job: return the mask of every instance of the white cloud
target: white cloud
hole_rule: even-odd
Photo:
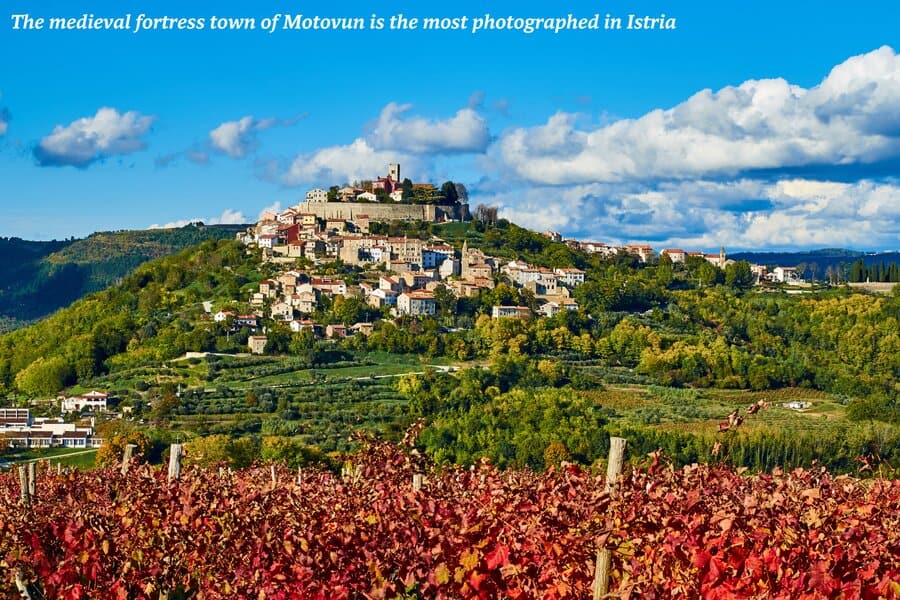
[[[209,132],[209,139],[210,147],[233,158],[242,158],[256,149],[258,142],[255,133],[279,126],[289,126],[294,124],[305,115],[300,115],[290,119],[264,118],[260,119],[252,116],[245,116],[239,120],[224,122]]]
[[[733,176],[746,171],[818,165],[854,165],[871,163],[900,156],[900,56],[887,46],[864,55],[856,56],[835,67],[821,83],[809,90],[780,79],[752,80],[716,91],[702,90],[672,109],[652,111],[639,118],[622,120],[594,128],[578,129],[574,114],[556,113],[544,126],[514,128],[503,135],[492,150],[502,165],[520,178],[537,183],[560,184],[639,181]]]
[[[385,174],[388,163],[399,162],[404,166],[404,173],[410,173],[421,179],[430,168],[434,155],[484,152],[490,143],[490,135],[486,121],[474,109],[482,100],[481,93],[474,93],[466,108],[461,109],[451,118],[444,120],[432,120],[417,116],[406,116],[413,105],[392,103],[385,106],[377,119],[370,124],[368,134],[347,144],[325,147],[295,157],[285,172],[272,177],[272,163],[264,164],[263,177],[277,180],[284,185],[298,185],[308,183],[327,185],[370,179]]]
[[[365,139],[359,138],[350,144],[322,148],[310,154],[297,156],[280,179],[287,185],[297,185],[303,183],[337,184],[373,178],[379,174],[386,174],[387,164],[394,162],[403,163],[405,172],[419,172],[415,170],[422,162],[413,156],[391,151],[376,150]]]
[[[147,229],[166,229],[183,227],[192,223],[201,222],[207,225],[228,224],[244,224],[250,222],[241,211],[228,208],[224,210],[220,216],[216,217],[202,218],[182,219],[166,223],[161,225],[157,224],[150,225]]]
[[[900,184],[867,180],[851,183],[794,179],[775,182],[741,179],[727,182],[707,181],[669,182],[650,187],[642,184],[589,184],[566,186],[543,186],[501,193],[473,195],[471,202],[493,204],[500,207],[500,215],[524,226],[538,230],[554,229],[580,238],[619,244],[647,241],[657,248],[716,249],[723,244],[732,249],[759,249],[823,247],[894,248],[900,236]]]
[[[149,131],[155,120],[155,116],[145,116],[134,110],[121,114],[114,108],[105,107],[98,110],[95,116],[78,119],[65,127],[57,125],[51,134],[43,138],[34,150],[34,155],[41,166],[66,166],[85,167],[98,160],[116,155],[124,155],[142,150],[147,146],[141,138]]]
[[[485,151],[491,141],[487,121],[474,110],[480,101],[480,96],[476,92],[470,100],[470,106],[459,110],[453,117],[445,120],[431,120],[417,116],[405,117],[413,105],[390,103],[384,107],[367,138],[368,143],[377,150],[392,150],[420,154],[476,153]]]
[[[263,220],[263,216],[267,214],[272,214],[277,215],[282,212],[282,205],[280,201],[275,201],[273,204],[266,207],[261,210],[257,218],[257,222]]]
[[[255,139],[254,132],[258,130],[259,124],[252,116],[246,116],[237,121],[231,121],[223,123],[208,133],[211,147],[234,158],[243,158],[255,145]]]

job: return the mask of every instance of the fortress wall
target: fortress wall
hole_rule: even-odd
[[[434,222],[440,217],[459,220],[467,218],[468,214],[458,206],[420,205],[375,203],[345,203],[339,202],[317,203],[303,201],[299,205],[300,212],[315,214],[318,218],[352,220],[360,215],[367,215],[370,221],[417,220]]]

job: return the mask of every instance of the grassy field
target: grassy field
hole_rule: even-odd
[[[97,450],[92,448],[88,450],[68,448],[50,448],[48,449],[33,449],[21,451],[7,451],[0,453],[0,463],[7,464],[11,467],[23,463],[47,460],[53,467],[59,462],[63,467],[92,468]]]
[[[580,392],[626,424],[655,426],[661,429],[698,433],[715,433],[719,422],[727,419],[728,414],[737,408],[744,415],[745,408],[760,401],[769,402],[769,407],[752,415],[746,415],[742,427],[747,431],[767,429],[813,430],[846,419],[846,409],[839,399],[826,393],[815,390],[796,388],[762,391],[669,388],[658,386],[630,385],[609,385],[603,390]],[[808,407],[797,409],[782,406],[792,402],[808,403]]]

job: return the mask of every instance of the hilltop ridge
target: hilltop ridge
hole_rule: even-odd
[[[119,280],[145,261],[170,255],[208,239],[230,238],[244,226],[226,225],[193,225],[172,229],[128,230],[97,232],[85,238],[47,241],[29,241],[18,238],[0,238],[0,334],[51,314],[87,294],[101,290]]]

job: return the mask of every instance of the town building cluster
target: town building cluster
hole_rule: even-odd
[[[376,309],[385,309],[393,316],[432,316],[438,312],[435,288],[443,286],[456,297],[472,297],[494,288],[499,278],[518,288],[529,290],[538,302],[538,315],[553,316],[564,310],[577,310],[578,306],[570,292],[585,281],[585,271],[572,268],[550,270],[518,261],[509,261],[488,255],[464,242],[460,252],[440,238],[433,237],[429,240],[368,234],[368,222],[344,220],[323,232],[321,220],[311,218],[290,224],[297,216],[286,211],[273,219],[276,224],[263,221],[256,225],[259,232],[270,226],[288,232],[284,240],[288,247],[267,245],[264,235],[243,239],[246,244],[256,243],[272,251],[267,260],[292,266],[273,278],[264,280],[248,299],[255,313],[242,315],[224,308],[212,316],[217,323],[231,319],[232,326],[252,328],[254,334],[261,333],[260,321],[262,317],[287,323],[293,332],[308,330],[317,337],[335,339],[357,334],[368,335],[373,329],[372,323],[357,323],[351,326],[317,324],[310,319],[320,306],[323,297],[357,297]],[[315,264],[339,259],[346,264],[362,267],[374,275],[356,285],[350,285],[340,278],[317,276],[295,267],[296,256],[308,257]],[[531,318],[534,314],[529,307],[494,307],[493,317]],[[263,354],[267,341],[266,335],[250,335],[248,345],[251,353]],[[295,230],[303,238],[302,247],[318,248],[310,254],[290,250]]]
[[[400,220],[441,221],[452,215],[424,206],[383,202],[388,198],[400,203],[404,186],[400,176],[400,164],[389,164],[387,175],[358,186],[309,190],[305,202],[276,213],[263,213],[259,222],[237,236],[242,243],[262,248],[264,261],[284,265],[286,270],[273,279],[263,280],[249,298],[252,314],[239,314],[224,308],[214,315],[216,322],[231,319],[230,325],[252,329],[248,344],[252,353],[264,353],[267,339],[260,324],[263,317],[288,323],[293,332],[308,330],[316,336],[331,339],[372,332],[372,323],[358,323],[351,326],[316,324],[310,319],[319,308],[323,297],[358,297],[374,308],[386,308],[392,316],[437,314],[436,288],[441,285],[458,297],[471,297],[493,288],[499,279],[532,293],[538,304],[537,314],[550,317],[566,310],[577,310],[578,305],[570,292],[585,281],[585,271],[572,268],[552,269],[492,257],[464,244],[460,251],[438,238],[425,239],[372,234],[372,223]],[[549,231],[543,235],[579,251],[608,257],[626,253],[645,263],[665,257],[676,265],[696,256],[721,269],[734,262],[726,256],[724,247],[716,254],[667,248],[658,253],[648,244],[619,245],[562,238],[560,233]],[[316,266],[339,260],[378,275],[352,286],[339,278],[315,276]],[[757,281],[768,280],[793,283],[797,278],[792,269],[779,267],[770,272],[764,266],[752,265]],[[493,317],[533,317],[531,308],[499,306],[492,310]],[[310,268],[299,269],[297,259],[305,259]]]
[[[400,248],[401,240],[366,238],[372,222],[409,221],[424,221],[437,222],[469,218],[467,205],[402,204],[404,191],[400,176],[400,164],[389,164],[388,175],[365,183],[365,187],[347,186],[328,191],[318,188],[308,191],[305,201],[277,213],[265,211],[256,225],[237,235],[238,239],[246,244],[254,244],[263,249],[273,261],[307,258],[312,261],[342,259],[355,264],[359,261],[376,263],[391,260],[425,261],[425,268],[429,267],[429,255],[423,256],[420,248]],[[439,192],[432,183],[407,183],[411,190],[428,198]]]
[[[95,435],[92,417],[90,426],[81,426],[75,423],[66,422],[59,418],[42,418],[32,416],[29,408],[0,408],[0,437],[9,447],[33,448],[70,447],[74,449],[96,448],[103,444],[103,439]]]
[[[565,243],[571,248],[591,254],[597,254],[607,257],[611,257],[623,253],[636,257],[643,263],[648,263],[658,257],[651,245],[628,245],[620,246],[598,242],[581,241],[573,239],[564,239],[560,233],[552,231],[548,231],[542,234],[552,240]],[[727,257],[723,246],[718,253],[708,253],[700,251],[686,251],[680,248],[665,248],[659,252],[658,258],[666,257],[674,264],[684,264],[691,257],[697,257],[705,260],[716,267],[722,269],[735,262]],[[764,281],[776,283],[799,283],[803,280],[796,268],[779,266],[770,268],[765,265],[751,264],[751,271],[755,277],[758,284]]]

